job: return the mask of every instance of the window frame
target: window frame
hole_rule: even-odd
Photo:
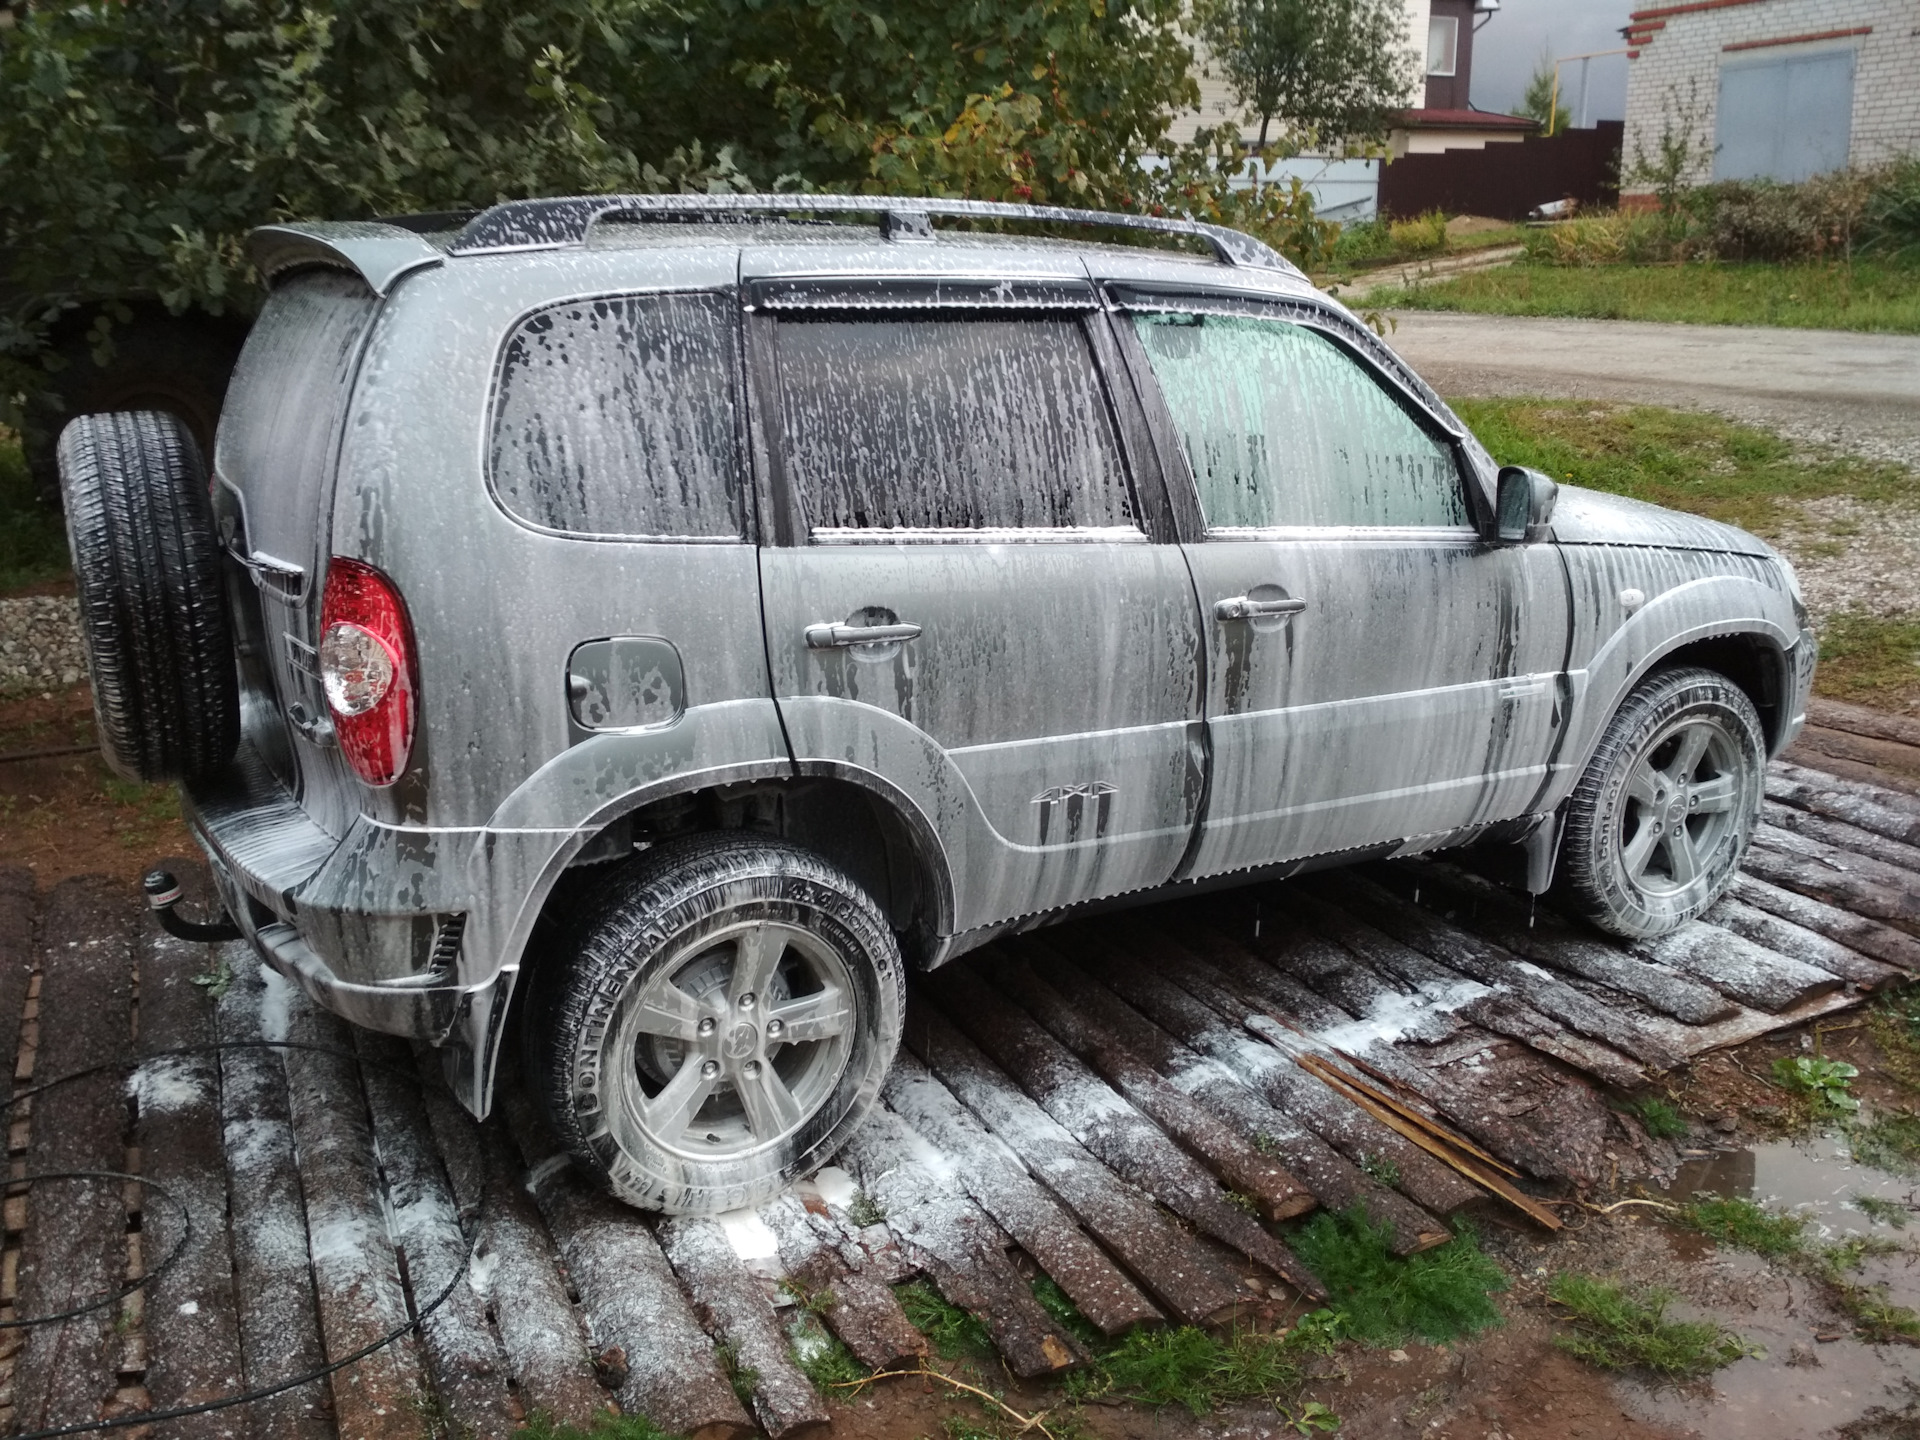
[[[1483,540],[1490,515],[1485,496],[1460,434],[1442,420],[1407,379],[1379,362],[1330,310],[1300,299],[1137,285],[1107,286],[1123,353],[1147,415],[1169,491],[1175,494],[1183,539],[1190,543],[1361,539],[1372,540]],[[1198,484],[1179,427],[1131,320],[1133,313],[1190,313],[1215,314],[1297,325],[1326,338],[1358,365],[1424,432],[1447,449],[1468,517],[1464,524],[1407,526],[1213,526],[1207,522]]]
[[[1011,279],[989,276],[940,275],[927,277],[762,279],[750,282],[744,299],[754,455],[773,543],[781,547],[958,544],[1174,544],[1177,531],[1158,454],[1095,288],[1085,279]],[[783,317],[806,315],[875,320],[926,315],[932,310],[973,317],[1073,318],[1088,347],[1093,374],[1115,439],[1121,483],[1127,486],[1136,518],[1135,525],[1096,527],[933,527],[864,528],[814,526],[789,475],[781,421],[780,362],[777,331]]]
[[[1458,75],[1460,21],[1458,16],[1430,15],[1425,74],[1430,77],[1453,78]],[[1436,68],[1434,62],[1434,38],[1443,26],[1450,37],[1447,43],[1447,69]]]
[[[480,462],[488,495],[496,508],[514,524],[534,533],[591,543],[702,545],[758,545],[759,521],[750,427],[751,382],[742,341],[737,287],[662,285],[600,290],[546,299],[522,309],[503,329],[491,365],[480,445]],[[548,525],[524,515],[509,504],[497,485],[495,443],[509,349],[525,324],[538,315],[569,306],[663,298],[675,296],[709,296],[725,302],[733,359],[736,484],[739,496],[734,535],[709,535],[575,530]]]

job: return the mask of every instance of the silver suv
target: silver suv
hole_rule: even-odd
[[[232,381],[209,479],[179,423],[150,412],[76,419],[62,438],[63,476],[107,752],[128,775],[178,778],[232,920],[269,964],[349,1020],[441,1046],[453,1089],[484,1115],[515,989],[530,1081],[571,1150],[628,1202],[681,1213],[754,1204],[833,1153],[871,1105],[901,1033],[903,974],[1080,908],[1491,839],[1524,844],[1531,889],[1554,882],[1598,925],[1629,938],[1666,932],[1709,906],[1733,876],[1759,809],[1764,764],[1801,726],[1815,649],[1789,565],[1742,531],[1498,467],[1456,417],[1374,334],[1256,240],[1194,223],[1004,206],[848,197],[601,197],[501,204],[444,236],[367,223],[278,226],[256,233],[252,253],[273,291]],[[1063,240],[1156,230],[1173,248]]]

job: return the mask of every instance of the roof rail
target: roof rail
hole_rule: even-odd
[[[453,256],[566,247],[582,244],[593,225],[607,217],[634,220],[722,219],[757,214],[878,214],[882,236],[894,240],[931,240],[931,217],[1010,220],[1127,229],[1205,239],[1225,265],[1300,272],[1264,242],[1227,227],[1186,219],[1060,207],[949,199],[832,194],[761,194],[608,195],[512,201],[495,205],[469,221],[449,247]]]

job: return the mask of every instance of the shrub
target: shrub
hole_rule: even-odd
[[[1442,253],[1448,249],[1447,216],[1436,210],[1412,219],[1391,222],[1389,229],[1395,251],[1414,255]]]
[[[1291,1238],[1296,1255],[1326,1283],[1331,1305],[1343,1314],[1343,1329],[1351,1338],[1373,1345],[1398,1345],[1411,1335],[1430,1343],[1445,1342],[1499,1323],[1499,1313],[1489,1296],[1507,1286],[1500,1266],[1481,1251],[1474,1234],[1463,1226],[1446,1245],[1404,1258],[1391,1254],[1389,1228],[1374,1225],[1359,1204],[1337,1213],[1320,1212]]]
[[[1862,246],[1869,251],[1907,260],[1920,260],[1920,155],[1910,155],[1883,168],[1866,200],[1860,226]]]
[[[1587,267],[1610,264],[1656,262],[1670,258],[1675,248],[1659,218],[1648,213],[1623,211],[1578,218],[1528,232],[1524,240],[1529,260],[1535,263],[1566,267]]]

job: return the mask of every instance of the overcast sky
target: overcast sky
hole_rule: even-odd
[[[1579,53],[1622,48],[1624,42],[1619,33],[1635,6],[1634,0],[1501,0],[1500,10],[1475,34],[1471,102],[1482,109],[1504,112],[1517,108],[1530,76],[1543,55],[1562,57]],[[1624,117],[1627,63],[1624,55],[1594,59],[1588,62],[1587,122]],[[1579,124],[1580,62],[1561,66],[1561,103]]]

